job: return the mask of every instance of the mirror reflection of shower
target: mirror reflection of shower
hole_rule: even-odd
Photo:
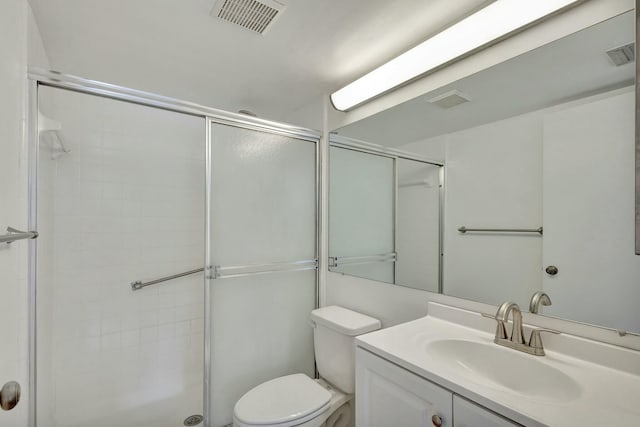
[[[63,155],[71,152],[71,150],[66,143],[62,134],[62,123],[49,117],[38,111],[38,126],[40,141],[48,146],[51,154],[51,159],[56,159]]]

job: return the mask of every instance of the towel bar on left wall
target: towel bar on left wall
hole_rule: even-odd
[[[30,231],[26,232],[24,231],[18,230],[12,227],[6,227],[7,234],[3,235],[0,235],[0,243],[6,243],[8,244],[18,240],[29,239],[36,239],[39,234],[35,231]]]

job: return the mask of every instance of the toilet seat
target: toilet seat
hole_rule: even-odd
[[[257,386],[245,394],[236,404],[234,410],[235,425],[243,427],[267,425],[281,427],[287,427],[299,425],[320,415],[330,409],[332,394],[314,380],[303,374],[294,374],[273,379]]]

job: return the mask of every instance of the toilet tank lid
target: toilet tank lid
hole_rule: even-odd
[[[327,327],[340,333],[349,336],[355,336],[367,333],[381,328],[381,322],[377,319],[371,317],[339,306],[327,306],[312,311],[310,316],[311,320],[317,324]]]

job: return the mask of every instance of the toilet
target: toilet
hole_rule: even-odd
[[[304,374],[294,374],[276,378],[265,382],[251,389],[238,400],[234,408],[234,427],[345,427],[350,425],[352,400],[355,389],[355,337],[381,328],[380,320],[337,306],[328,306],[311,311],[310,320],[313,328],[316,363],[320,378],[313,379]]]

